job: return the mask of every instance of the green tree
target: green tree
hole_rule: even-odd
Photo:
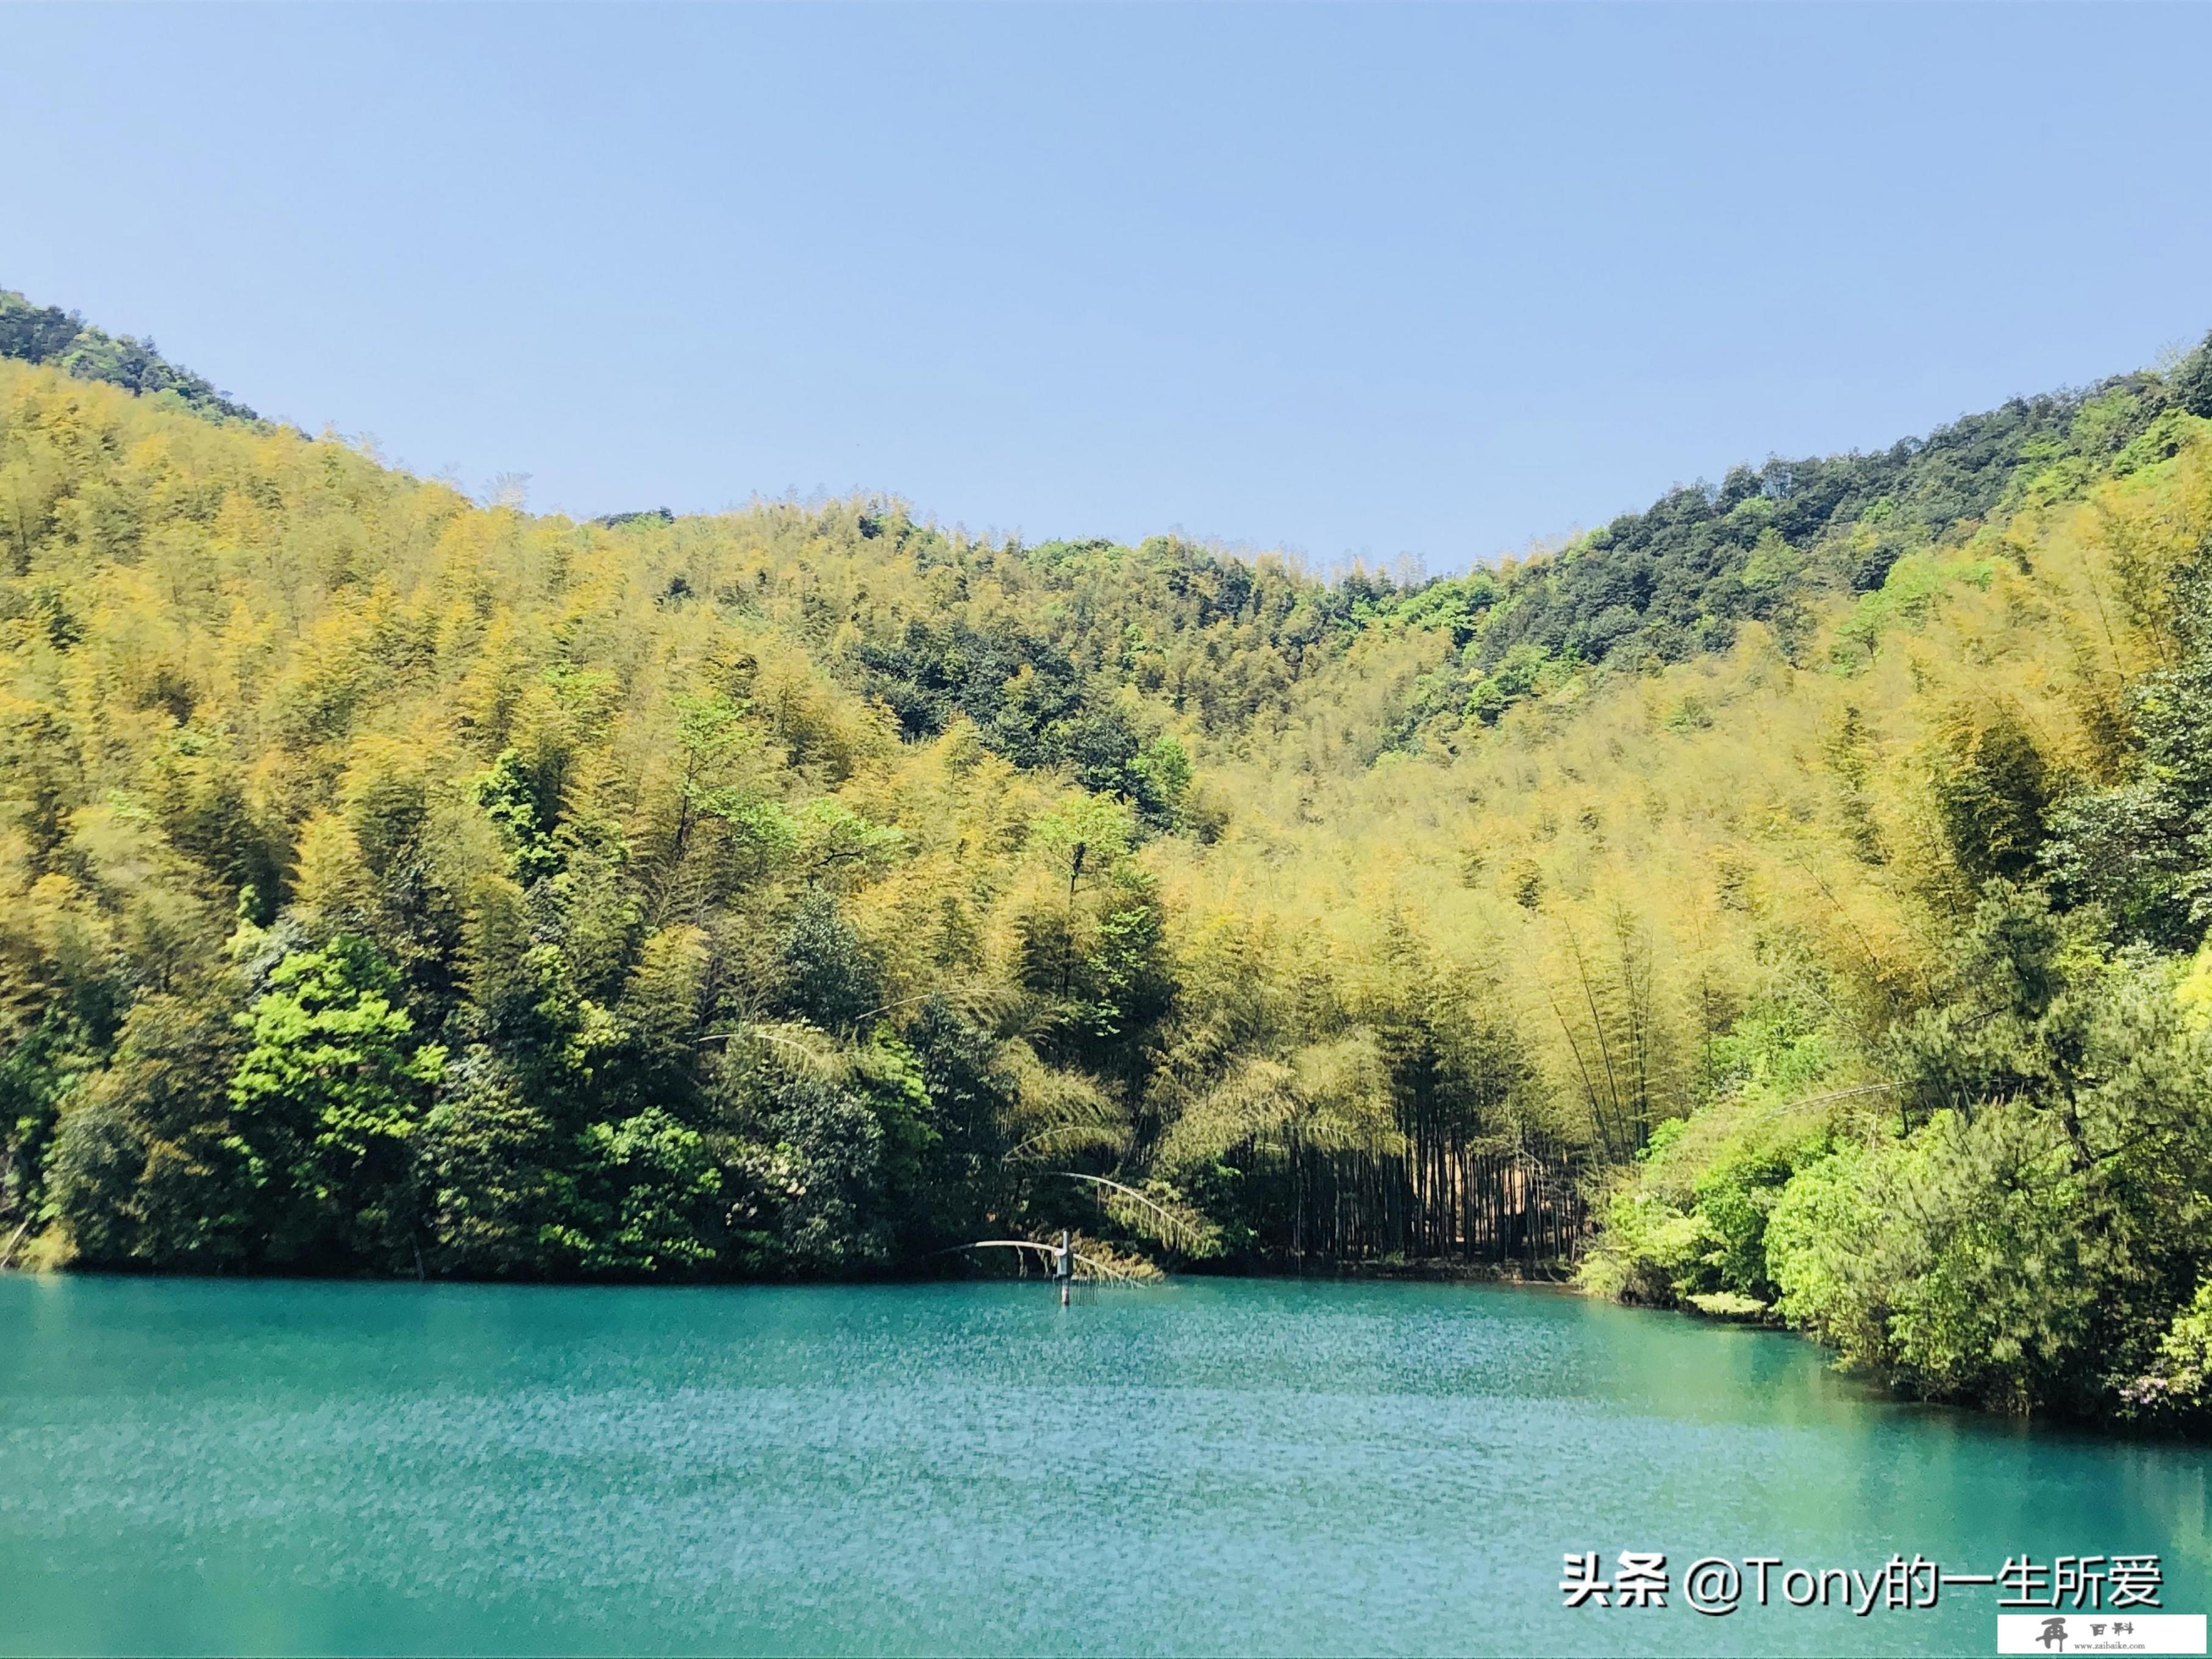
[[[1953,856],[1972,887],[1997,878],[2018,882],[2033,873],[2045,836],[2044,816],[2054,795],[2048,764],[2017,712],[2003,708],[1986,712],[1964,707],[1954,709],[1941,728],[1933,774],[1935,799]]]
[[[594,1276],[641,1277],[692,1274],[716,1261],[720,1242],[724,1177],[703,1136],[659,1107],[651,1107],[617,1123],[593,1123],[583,1132],[574,1219],[549,1230],[549,1240],[566,1251],[578,1271]]]
[[[2130,689],[2128,700],[2131,744],[2125,776],[2108,788],[2080,790],[2059,801],[2051,814],[2054,836],[2043,857],[2063,897],[2103,906],[2121,935],[2169,950],[2193,950],[2212,921],[2212,559],[2201,555],[2185,566],[2172,581],[2179,661],[2147,675]]]
[[[414,1042],[413,1018],[397,1001],[398,978],[370,942],[343,934],[323,949],[289,954],[270,975],[269,988],[239,1020],[248,1042],[229,1086],[234,1140],[263,1195],[272,1260],[310,1262],[354,1251],[388,1266],[414,1266],[422,1242],[412,1147],[447,1056],[440,1044]]]

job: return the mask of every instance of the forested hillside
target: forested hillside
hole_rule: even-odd
[[[341,442],[256,421],[179,369],[100,371],[142,347],[4,299],[0,429],[0,1244],[50,1265],[475,1276],[752,1277],[957,1270],[966,1242],[1077,1227],[1102,1259],[1279,1267],[1433,1259],[1562,1262],[1614,1292],[1802,1323],[1904,1387],[2008,1407],[2162,1414],[2202,1410],[2211,1326],[2212,967],[2200,953],[2212,895],[2212,355],[2003,409],[1879,453],[1740,469],[1533,561],[1410,587],[1159,539],[1023,545],[967,538],[880,499],[577,523],[477,504]]]
[[[14,290],[0,289],[0,357],[34,364],[54,364],[75,378],[103,381],[143,394],[168,394],[186,408],[214,416],[256,419],[252,410],[228,398],[202,377],[168,363],[150,340],[112,336],[84,321],[79,314],[56,307],[37,307]]]

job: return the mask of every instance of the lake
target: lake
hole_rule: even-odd
[[[1996,1573],[2008,1555],[2159,1553],[2169,1612],[2208,1607],[2208,1452],[2043,1430],[1887,1401],[1837,1376],[1804,1341],[1535,1290],[1390,1283],[1202,1280],[1103,1291],[1063,1310],[1042,1282],[853,1287],[639,1289],[30,1278],[0,1278],[0,1652],[1870,1652],[1992,1651],[1996,1588],[1949,1586],[1932,1611],[1784,1606],[1780,1575],[1795,1567],[1875,1570],[1917,1550],[1949,1573]],[[1665,1609],[1562,1606],[1563,1553],[1665,1551],[1673,1583]],[[1680,1573],[1705,1556],[1777,1556],[1769,1606],[1708,1618],[1684,1604]]]

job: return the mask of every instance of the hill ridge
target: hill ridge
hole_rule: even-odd
[[[36,366],[0,363],[0,1221],[48,1266],[544,1279],[782,1278],[936,1271],[975,1238],[1077,1229],[1121,1261],[1287,1268],[1422,1260],[1582,1273],[1615,1294],[1796,1322],[1905,1390],[2014,1408],[2194,1419],[2212,1402],[2212,422],[2191,411],[2197,359],[2011,418],[1983,447],[1934,445],[1812,488],[1800,541],[1755,472],[1549,560],[1407,587],[1357,569],[1337,581],[1181,542],[1012,544],[967,538],[878,497],[594,525],[479,504],[344,444]],[[1601,651],[1575,628],[1618,604],[1637,618]],[[1674,651],[1638,630],[1714,618]]]

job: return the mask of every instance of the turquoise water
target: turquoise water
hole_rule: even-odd
[[[1697,1557],[1761,1555],[1870,1573],[1895,1550],[1987,1573],[2010,1554],[2161,1554],[2168,1611],[2210,1603],[2207,1452],[2052,1433],[1881,1401],[1827,1372],[1817,1351],[1793,1339],[1509,1288],[1227,1281],[1112,1291],[1063,1311],[1040,1283],[860,1288],[603,1289],[28,1279],[0,1279],[0,1652],[1909,1652],[1992,1650],[1996,1591],[1953,1587],[1932,1613],[1784,1607],[1704,1618],[1671,1593],[1667,1609],[1564,1609],[1558,1588],[1565,1551],[1665,1550],[1675,1575]]]

